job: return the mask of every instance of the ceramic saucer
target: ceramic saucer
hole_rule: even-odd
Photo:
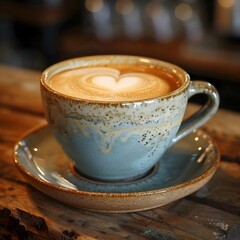
[[[46,194],[67,204],[85,209],[102,212],[130,212],[150,209],[167,204],[186,196],[196,191],[210,180],[217,168],[219,161],[219,151],[212,139],[203,130],[197,130],[192,133],[169,149],[161,159],[158,165],[153,168],[149,174],[141,179],[132,182],[120,183],[104,183],[91,180],[77,174],[73,166],[56,141],[47,125],[32,131],[25,136],[15,145],[14,152],[15,163],[23,174],[32,185]]]

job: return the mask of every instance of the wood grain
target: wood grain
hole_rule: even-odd
[[[209,205],[207,201],[202,203],[186,198],[164,207],[142,212],[130,214],[104,214],[89,212],[67,206],[47,196],[31,187],[22,177],[17,175],[17,171],[13,166],[9,169],[11,173],[9,176],[6,171],[4,176],[1,176],[0,183],[0,210],[4,216],[4,211],[8,211],[7,217],[4,218],[8,225],[10,223],[9,216],[19,220],[19,225],[23,225],[27,234],[31,234],[39,239],[46,237],[49,239],[59,239],[68,234],[81,237],[88,236],[98,239],[159,239],[163,238],[170,239],[214,239],[215,235],[222,238],[227,236],[227,232],[240,221],[240,216],[239,212],[231,213],[222,210],[217,207]],[[218,187],[215,183],[216,188],[211,190],[208,194],[208,198],[214,197],[214,193]],[[239,178],[233,178],[230,182],[236,185],[239,183]],[[232,188],[230,184],[226,183],[221,187],[224,189]],[[220,176],[216,175],[213,179],[218,182]],[[197,199],[199,193],[195,193]],[[217,193],[221,199],[221,193]],[[3,228],[7,230],[6,224]],[[227,163],[228,166],[233,163]],[[203,198],[202,194],[199,198]]]
[[[13,108],[17,111],[24,111],[36,114],[42,115],[42,105],[40,97],[39,79],[41,74],[38,72],[17,68],[13,68],[2,65],[0,65],[0,105],[3,106],[5,105],[9,107]]]
[[[163,207],[141,212],[128,214],[107,214],[90,212],[65,205],[35,189],[24,179],[14,164],[12,155],[15,142],[24,134],[32,128],[47,123],[43,117],[39,89],[39,79],[40,73],[31,71],[0,66],[0,239],[62,239],[66,240],[75,239],[89,240],[98,239],[156,239],[175,240],[180,239],[195,240],[228,239],[230,233],[240,226],[240,160],[240,115],[231,111],[220,110],[213,119],[202,128],[209,133],[217,143],[221,151],[221,162],[218,170],[210,182],[194,194]],[[198,106],[189,105],[186,116],[197,110]]]

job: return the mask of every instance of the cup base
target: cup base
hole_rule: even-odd
[[[74,163],[70,163],[70,168],[73,174],[79,178],[86,181],[99,184],[115,184],[113,185],[120,184],[132,184],[132,183],[145,180],[155,174],[159,167],[159,163],[158,163],[145,173],[137,175],[133,177],[121,179],[102,179],[89,176],[83,173],[76,167]]]

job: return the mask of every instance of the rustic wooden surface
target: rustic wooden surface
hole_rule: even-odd
[[[8,67],[0,65],[0,239],[80,239],[88,240],[97,239],[162,239],[167,240],[186,239],[209,240],[213,239],[228,240],[240,239],[240,114],[223,110],[219,110],[215,117],[203,127],[215,140],[221,150],[221,165],[210,182],[194,194],[163,207],[137,213],[121,214],[107,214],[90,212],[67,206],[45,195],[32,187],[22,176],[13,163],[13,147],[16,141],[27,131],[32,128],[45,123],[43,115],[39,91],[39,79],[40,73],[32,71]],[[190,105],[187,115],[196,109],[196,105]]]

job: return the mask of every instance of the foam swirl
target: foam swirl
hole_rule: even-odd
[[[145,72],[135,71],[135,69],[129,69],[128,71],[109,67],[87,67],[66,71],[54,76],[50,82],[50,86],[55,90],[66,95],[88,100],[103,101],[131,101],[152,98],[166,94],[171,91],[171,87],[168,81],[161,77]]]

